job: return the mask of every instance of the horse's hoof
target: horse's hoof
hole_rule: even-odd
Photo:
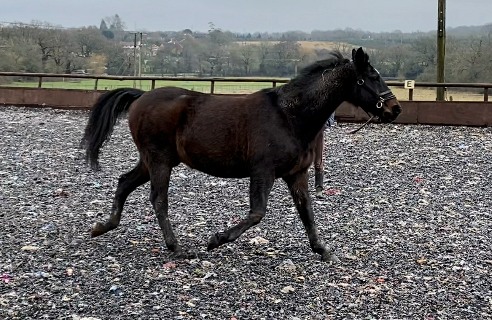
[[[194,259],[198,258],[198,254],[195,252],[190,252],[178,251],[174,251],[170,256],[171,260],[181,260],[190,259]]]
[[[96,222],[93,226],[91,232],[91,237],[96,237],[101,235],[107,232],[107,228],[106,228],[105,224],[104,224],[100,222]]]
[[[218,247],[222,244],[221,239],[221,233],[216,233],[210,238],[207,247],[207,251],[210,251]]]
[[[219,247],[219,242],[217,234],[214,234],[209,240],[207,247],[207,251],[210,251],[218,247]]]
[[[338,264],[341,262],[337,256],[333,253],[329,252],[326,252],[322,255],[321,259],[322,261],[334,264]]]
[[[323,193],[322,195],[323,188],[319,187],[317,187],[316,190],[315,196],[318,198],[323,198]]]

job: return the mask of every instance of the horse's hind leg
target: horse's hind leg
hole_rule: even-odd
[[[251,177],[250,186],[250,211],[247,217],[234,226],[223,232],[219,232],[212,236],[208,243],[207,250],[211,250],[216,248],[223,244],[234,241],[242,234],[251,227],[259,223],[265,215],[266,211],[268,197],[274,182],[274,177],[269,175],[263,175],[265,176]]]
[[[183,252],[174,234],[168,215],[168,191],[172,166],[165,160],[152,162],[154,163],[149,166],[151,185],[151,192],[150,199],[154,208],[162,233],[164,237],[167,248],[175,254],[172,255],[176,258],[184,258],[188,257]]]
[[[114,198],[110,215],[107,221],[95,223],[92,229],[91,236],[94,237],[101,235],[115,228],[119,225],[124,204],[129,194],[135,190],[139,186],[149,181],[149,173],[146,166],[140,161],[135,168],[128,172],[120,176]]]
[[[314,252],[320,254],[323,261],[339,262],[338,258],[321,242],[315,222],[308,190],[308,175],[307,170],[301,173],[287,177],[284,177],[284,181],[286,182],[292,196],[301,220],[304,226],[308,236],[310,246]]]

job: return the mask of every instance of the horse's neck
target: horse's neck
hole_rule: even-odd
[[[303,141],[307,143],[312,141],[323,127],[331,113],[333,113],[339,105],[347,99],[350,91],[348,87],[339,81],[332,81],[326,83],[322,88],[302,91],[290,91],[290,87],[285,87],[283,91],[285,94],[280,93],[279,101],[282,107],[292,121],[293,125]]]

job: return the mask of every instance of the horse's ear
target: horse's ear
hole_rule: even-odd
[[[354,48],[352,54],[353,58],[352,58],[356,67],[360,69],[364,68],[367,65],[368,61],[368,57],[367,55],[363,50],[361,46],[360,48],[356,50]]]

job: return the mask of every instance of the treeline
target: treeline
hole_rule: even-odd
[[[327,31],[300,32],[239,34],[221,30],[210,23],[208,32],[201,33],[190,30],[137,33],[125,31],[125,26],[118,14],[102,20],[99,27],[93,26],[76,29],[65,29],[39,22],[28,24],[11,24],[0,26],[0,71],[69,73],[85,71],[92,74],[132,75],[139,69],[143,74],[164,75],[235,76],[294,76],[299,68],[327,56],[329,52],[327,48],[305,45],[314,41],[329,41],[334,43],[332,47],[348,55],[352,47],[363,46],[370,51],[373,65],[387,78],[400,79],[414,79],[424,81],[434,81],[436,66],[436,38],[434,33],[403,33],[399,31],[383,33],[372,33],[350,29]],[[479,27],[466,27],[453,29],[448,32],[446,63],[446,82],[492,82],[492,24]]]

